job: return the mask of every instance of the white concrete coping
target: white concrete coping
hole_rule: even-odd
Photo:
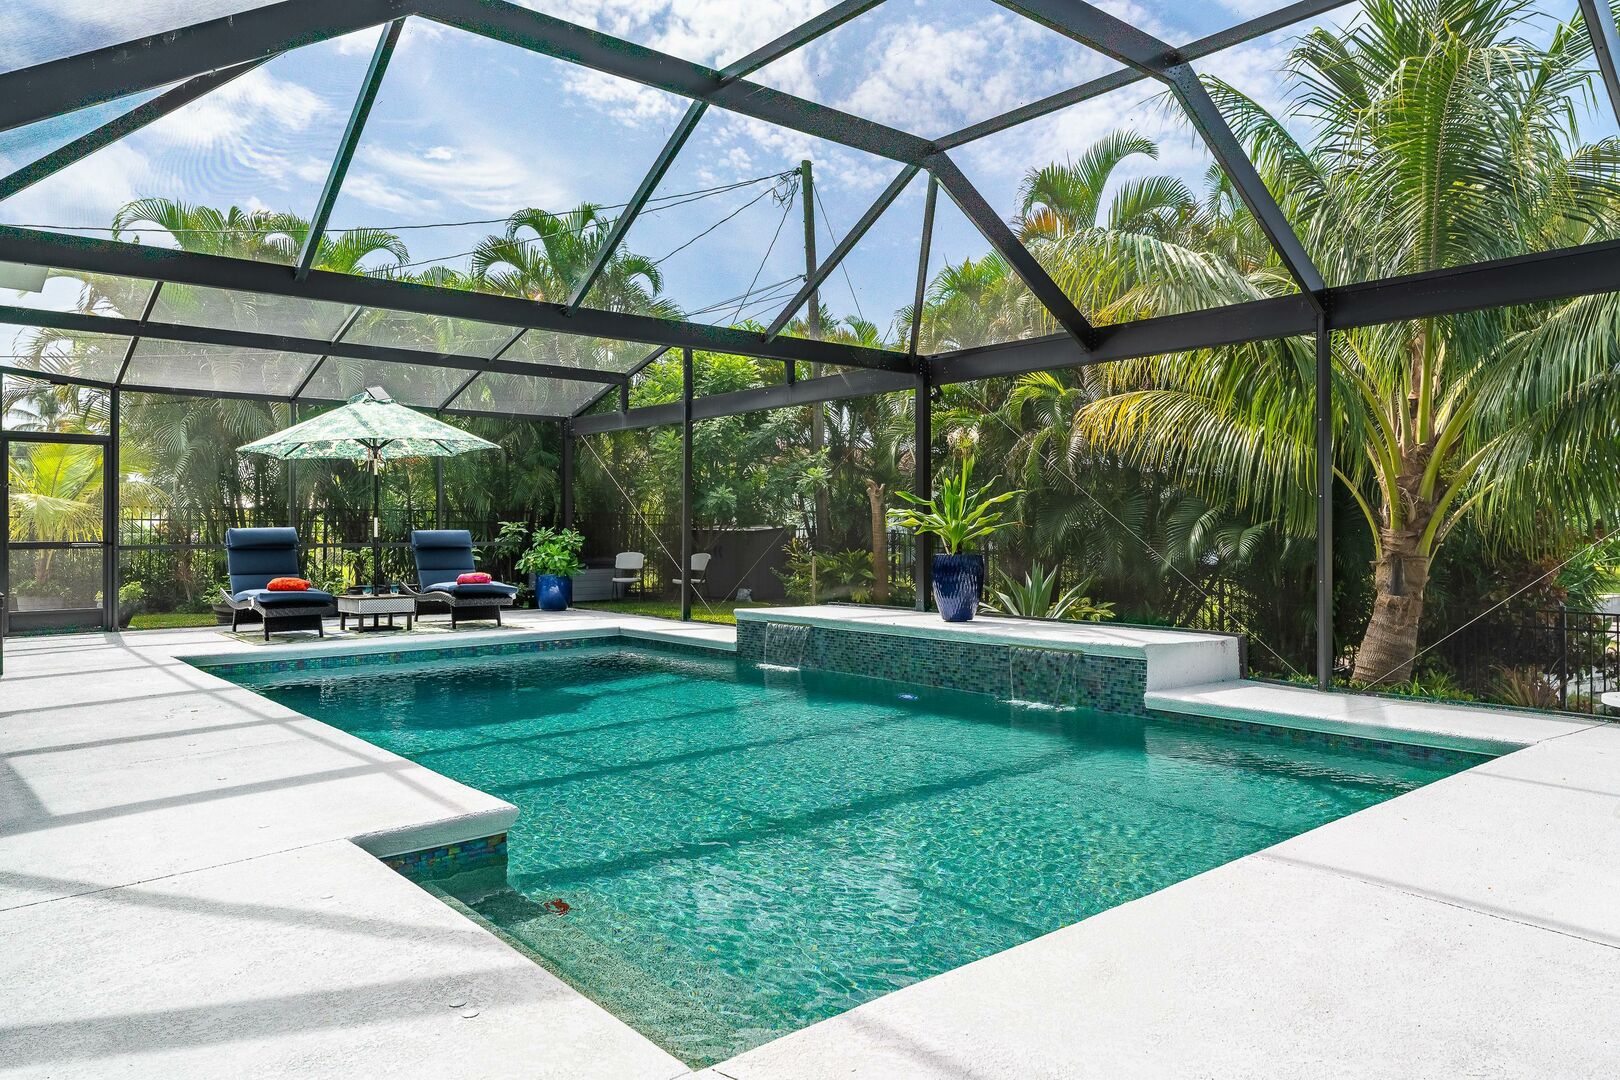
[[[794,607],[741,609],[735,613],[740,622],[774,622],[923,639],[1079,652],[1083,654],[1141,659],[1147,662],[1147,689],[1158,690],[1239,678],[1240,643],[1237,637],[1204,632],[1110,625],[1106,623],[1051,622],[982,615],[967,623],[947,623],[934,613],[864,606],[798,606]]]
[[[1239,680],[1148,692],[1144,704],[1158,711],[1252,722],[1270,726],[1493,755],[1501,754],[1602,723],[1502,709],[1399,700],[1359,694],[1323,693],[1312,688]]]
[[[647,626],[630,623],[581,619],[577,625],[563,624],[542,629],[521,629],[480,631],[450,635],[412,636],[408,635],[332,640],[301,641],[295,644],[256,646],[246,652],[239,648],[229,652],[186,655],[185,660],[198,667],[319,658],[329,656],[423,652],[493,646],[512,642],[611,638],[620,637],[712,649],[718,652],[735,652],[735,638],[729,631],[717,635],[708,628]]]

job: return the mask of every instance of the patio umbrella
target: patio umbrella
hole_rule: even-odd
[[[380,472],[385,460],[453,456],[476,450],[499,449],[498,445],[394,402],[382,388],[372,387],[350,399],[348,404],[239,448],[239,452],[263,454],[285,460],[338,459],[365,461],[373,475],[372,547],[373,546],[373,588],[382,586],[380,523]]]

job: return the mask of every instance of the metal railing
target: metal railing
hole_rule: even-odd
[[[1475,695],[1500,704],[1592,714],[1605,714],[1602,695],[1620,688],[1620,613],[1574,609],[1557,606],[1474,623],[1446,640],[1435,650],[1461,687]]]

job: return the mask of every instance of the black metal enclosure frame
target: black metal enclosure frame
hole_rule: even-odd
[[[1194,61],[1342,6],[1347,0],[1301,0],[1197,41],[1174,46],[1082,0],[996,0],[1003,6],[1124,64],[1123,69],[932,141],[750,81],[747,76],[881,4],[882,0],[845,0],[723,69],[710,68],[501,0],[284,0],[241,13],[0,75],[0,132],[167,85],[168,90],[0,181],[0,199],[14,194],[290,49],[370,28],[381,28],[376,48],[311,221],[311,234],[292,267],[0,226],[0,260],[156,282],[142,318],[132,320],[0,306],[0,321],[126,335],[135,343],[151,339],[302,354],[314,361],[299,387],[281,399],[299,401],[324,357],[343,356],[467,372],[440,410],[489,413],[457,404],[466,388],[486,373],[572,380],[599,386],[582,407],[560,417],[566,449],[578,435],[668,424],[690,425],[703,419],[878,393],[906,391],[916,394],[917,488],[928,492],[931,386],[1291,336],[1315,336],[1317,362],[1318,682],[1328,687],[1332,661],[1330,349],[1333,331],[1620,290],[1620,242],[1601,243],[1348,286],[1329,287],[1199,80]],[[562,303],[540,302],[311,269],[321,239],[405,20],[424,19],[682,96],[692,103],[615,223],[600,256]],[[1096,327],[1049,276],[949,156],[955,148],[1141,80],[1163,83],[1229,179],[1300,291],[1292,295],[1181,315]],[[591,309],[583,305],[588,290],[709,108],[730,111],[889,159],[900,167],[893,182],[763,333]],[[857,241],[918,171],[930,176],[918,285],[926,281],[934,198],[942,188],[1053,317],[1062,334],[936,355],[917,355],[915,329],[904,353],[778,335]],[[352,318],[329,340],[154,322],[157,293],[168,283],[499,324],[512,334],[491,357],[434,353],[344,341]],[[646,344],[652,351],[625,372],[614,372],[502,359],[530,330]],[[790,378],[769,388],[692,399],[689,354],[699,348],[786,362]],[[671,348],[683,350],[684,398],[669,405],[629,410],[626,386],[641,369]],[[1601,76],[1620,117],[1620,33],[1607,3],[1579,0]],[[131,383],[127,355],[116,379],[103,383],[2,366],[14,374],[124,390],[200,393],[194,388]],[[857,369],[799,382],[790,374],[798,361]],[[620,410],[583,415],[617,388]],[[572,513],[571,468],[564,474],[564,518]]]

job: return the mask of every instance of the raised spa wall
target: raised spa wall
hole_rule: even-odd
[[[1144,695],[1149,687],[1147,655],[1117,655],[1088,650],[1082,642],[1058,645],[1033,639],[1026,643],[978,639],[940,624],[939,633],[852,621],[824,626],[791,619],[773,620],[767,612],[738,613],[737,654],[744,661],[770,663],[899,681],[1056,705],[1083,707],[1145,717]]]

